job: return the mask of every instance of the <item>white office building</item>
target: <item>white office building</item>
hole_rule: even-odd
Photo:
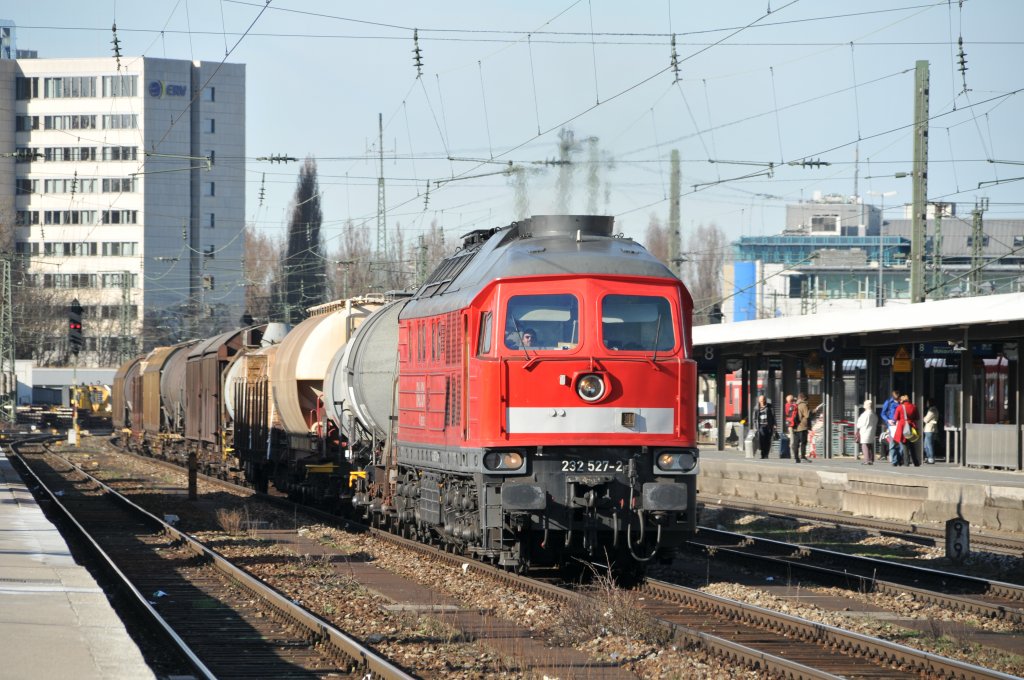
[[[245,302],[242,269],[245,187],[245,65],[123,57],[72,59],[0,59],[0,117],[0,224],[14,226],[14,252],[27,274],[26,284],[43,300],[63,305],[76,297],[82,306],[85,343],[78,362],[83,366],[110,365],[145,349],[236,327]],[[39,337],[38,363],[57,363],[67,355],[66,323],[59,324],[51,337]]]

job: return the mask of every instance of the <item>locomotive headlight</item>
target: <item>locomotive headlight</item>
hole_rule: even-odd
[[[518,470],[523,467],[525,460],[523,454],[517,451],[488,451],[483,458],[484,467],[488,470],[502,472],[510,472]]]
[[[698,458],[698,451],[689,449],[671,449],[659,452],[656,456],[655,462],[658,469],[665,472],[681,473],[690,472],[696,467]]]
[[[522,455],[517,452],[507,452],[502,455],[502,467],[506,469],[519,469],[523,464],[524,460]]]
[[[604,379],[601,375],[595,374],[585,374],[577,379],[576,390],[580,398],[589,403],[597,402],[605,396],[606,390],[606,384]]]
[[[657,464],[660,469],[669,470],[675,468],[678,462],[679,454],[669,453],[663,453],[658,456]]]

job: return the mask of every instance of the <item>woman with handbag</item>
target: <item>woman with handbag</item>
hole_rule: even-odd
[[[919,439],[918,418],[918,411],[907,395],[900,396],[900,402],[895,413],[895,425],[894,440],[900,445],[903,465],[909,465],[912,461],[915,466],[921,466],[921,461],[914,444]]]
[[[874,461],[874,445],[879,418],[874,410],[873,403],[870,399],[864,402],[863,406],[863,410],[856,422],[856,436],[860,446],[863,458],[861,465],[873,465]]]

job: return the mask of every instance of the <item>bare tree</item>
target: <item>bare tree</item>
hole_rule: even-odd
[[[245,310],[255,320],[270,320],[272,312],[273,291],[281,279],[280,240],[259,232],[253,224],[248,224],[245,231],[243,271],[246,284],[245,299]]]
[[[338,250],[333,254],[334,268],[332,276],[336,299],[354,297],[371,292],[373,281],[373,273],[371,269],[373,258],[371,231],[367,221],[358,225],[350,220],[342,228]]]
[[[655,257],[670,267],[669,258],[669,234],[668,227],[662,223],[661,219],[657,215],[651,214],[645,237],[645,245],[648,251]]]
[[[683,280],[689,289],[694,301],[694,324],[709,323],[713,305],[720,304],[722,300],[722,271],[728,244],[725,234],[716,224],[698,226],[688,239],[686,260],[683,264]]]

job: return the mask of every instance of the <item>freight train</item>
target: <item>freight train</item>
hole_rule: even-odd
[[[691,296],[676,276],[639,244],[614,233],[611,216],[539,215],[498,228],[475,231],[411,294],[354,298],[309,309],[310,317],[290,330],[273,323],[246,328],[201,341],[159,348],[120,367],[113,388],[114,421],[126,445],[157,455],[191,459],[213,474],[239,474],[259,490],[273,486],[296,499],[363,516],[377,525],[515,570],[572,563],[582,556],[635,566],[656,558],[665,559],[696,528],[696,365],[691,356]]]

